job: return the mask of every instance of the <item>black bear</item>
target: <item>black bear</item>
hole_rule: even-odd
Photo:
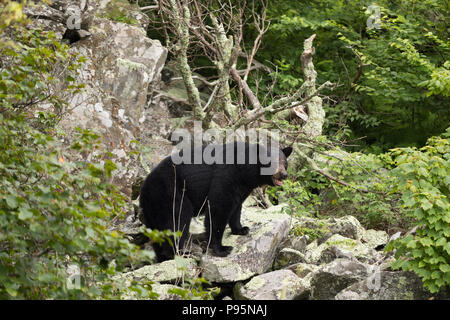
[[[182,250],[189,235],[189,229],[191,218],[200,214],[206,214],[205,221],[205,227],[209,241],[209,246],[215,256],[226,256],[231,252],[232,247],[222,245],[222,239],[226,224],[230,226],[232,234],[247,235],[250,228],[242,226],[240,220],[242,204],[255,187],[266,185],[281,185],[283,180],[287,178],[287,159],[293,150],[290,146],[282,150],[275,148],[269,148],[259,144],[252,144],[241,142],[235,142],[222,145],[210,145],[195,149],[191,148],[185,154],[183,149],[178,153],[164,159],[148,176],[142,185],[140,195],[140,205],[143,211],[146,226],[151,229],[181,231],[181,237],[171,245],[167,242],[153,245],[159,262],[172,259],[176,250]]]

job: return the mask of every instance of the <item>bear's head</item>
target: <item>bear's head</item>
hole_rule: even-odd
[[[281,186],[283,182],[282,181],[287,178],[287,172],[288,164],[287,159],[292,152],[292,147],[287,147],[281,150],[278,150],[279,155],[278,156],[276,166],[276,172],[271,176],[272,184],[272,185],[277,186]]]
[[[265,147],[260,147],[259,159],[261,164],[260,169],[260,175],[263,180],[262,183],[268,185],[277,186],[281,186],[283,182],[282,181],[287,178],[287,173],[288,163],[287,159],[292,152],[292,147],[287,147],[283,149],[279,149],[274,147],[270,147],[266,149]]]

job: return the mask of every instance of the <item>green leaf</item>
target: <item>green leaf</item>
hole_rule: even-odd
[[[412,239],[414,240],[409,241],[407,244],[407,248],[415,249],[416,247],[416,240]]]
[[[446,244],[447,243],[446,238],[443,237],[441,238],[437,241],[436,240],[436,245],[439,246],[440,246],[444,247]]]
[[[24,220],[25,220],[29,219],[33,217],[33,212],[28,209],[24,207],[20,207],[19,210],[19,216],[18,214],[19,219]]]
[[[446,264],[441,264],[439,267],[440,270],[445,273],[449,273],[450,271],[450,266],[447,262]]]
[[[431,246],[433,242],[428,238],[422,238],[418,241],[420,241],[420,243],[426,247],[427,247]]]
[[[426,200],[425,200],[423,201],[422,201],[421,205],[422,209],[426,211],[427,210],[428,210],[433,207],[433,205],[430,201]]]
[[[13,209],[16,209],[18,206],[18,202],[17,197],[9,194],[4,197],[6,201],[8,206]]]

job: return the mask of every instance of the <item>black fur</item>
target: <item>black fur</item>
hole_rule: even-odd
[[[279,167],[275,175],[261,175],[260,170],[263,166],[259,160],[257,164],[249,164],[248,157],[250,146],[260,148],[266,152],[265,148],[260,145],[251,145],[245,142],[244,147],[246,155],[244,164],[236,164],[237,145],[242,143],[234,143],[234,164],[183,164],[175,165],[170,156],[166,158],[151,172],[142,185],[140,196],[140,205],[143,210],[146,226],[151,229],[164,230],[182,230],[182,235],[178,244],[179,250],[183,248],[188,237],[191,218],[201,213],[206,214],[205,225],[208,239],[211,238],[210,246],[215,256],[227,256],[233,248],[222,245],[222,239],[226,224],[230,226],[233,234],[246,235],[249,231],[248,227],[242,226],[240,220],[242,204],[255,187],[266,185],[274,185],[274,179],[280,181],[286,178],[287,158],[293,149],[289,147],[282,150],[269,150],[278,154]],[[154,248],[159,261],[172,259],[174,255],[174,249],[167,241],[160,245],[154,243]],[[218,152],[221,158],[225,159],[227,145],[221,145]]]

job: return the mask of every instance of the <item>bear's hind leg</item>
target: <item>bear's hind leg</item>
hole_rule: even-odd
[[[171,201],[164,206],[165,218],[161,220],[157,230],[169,230],[174,232],[181,231],[181,235],[170,237],[170,241],[166,240],[160,244],[153,243],[153,247],[159,262],[172,259],[175,254],[181,255],[185,253],[185,248],[187,240],[189,237],[189,231],[191,219],[193,215],[193,207],[190,200],[183,194],[182,190],[177,190],[175,197],[175,201]],[[175,209],[173,206],[175,203]]]

